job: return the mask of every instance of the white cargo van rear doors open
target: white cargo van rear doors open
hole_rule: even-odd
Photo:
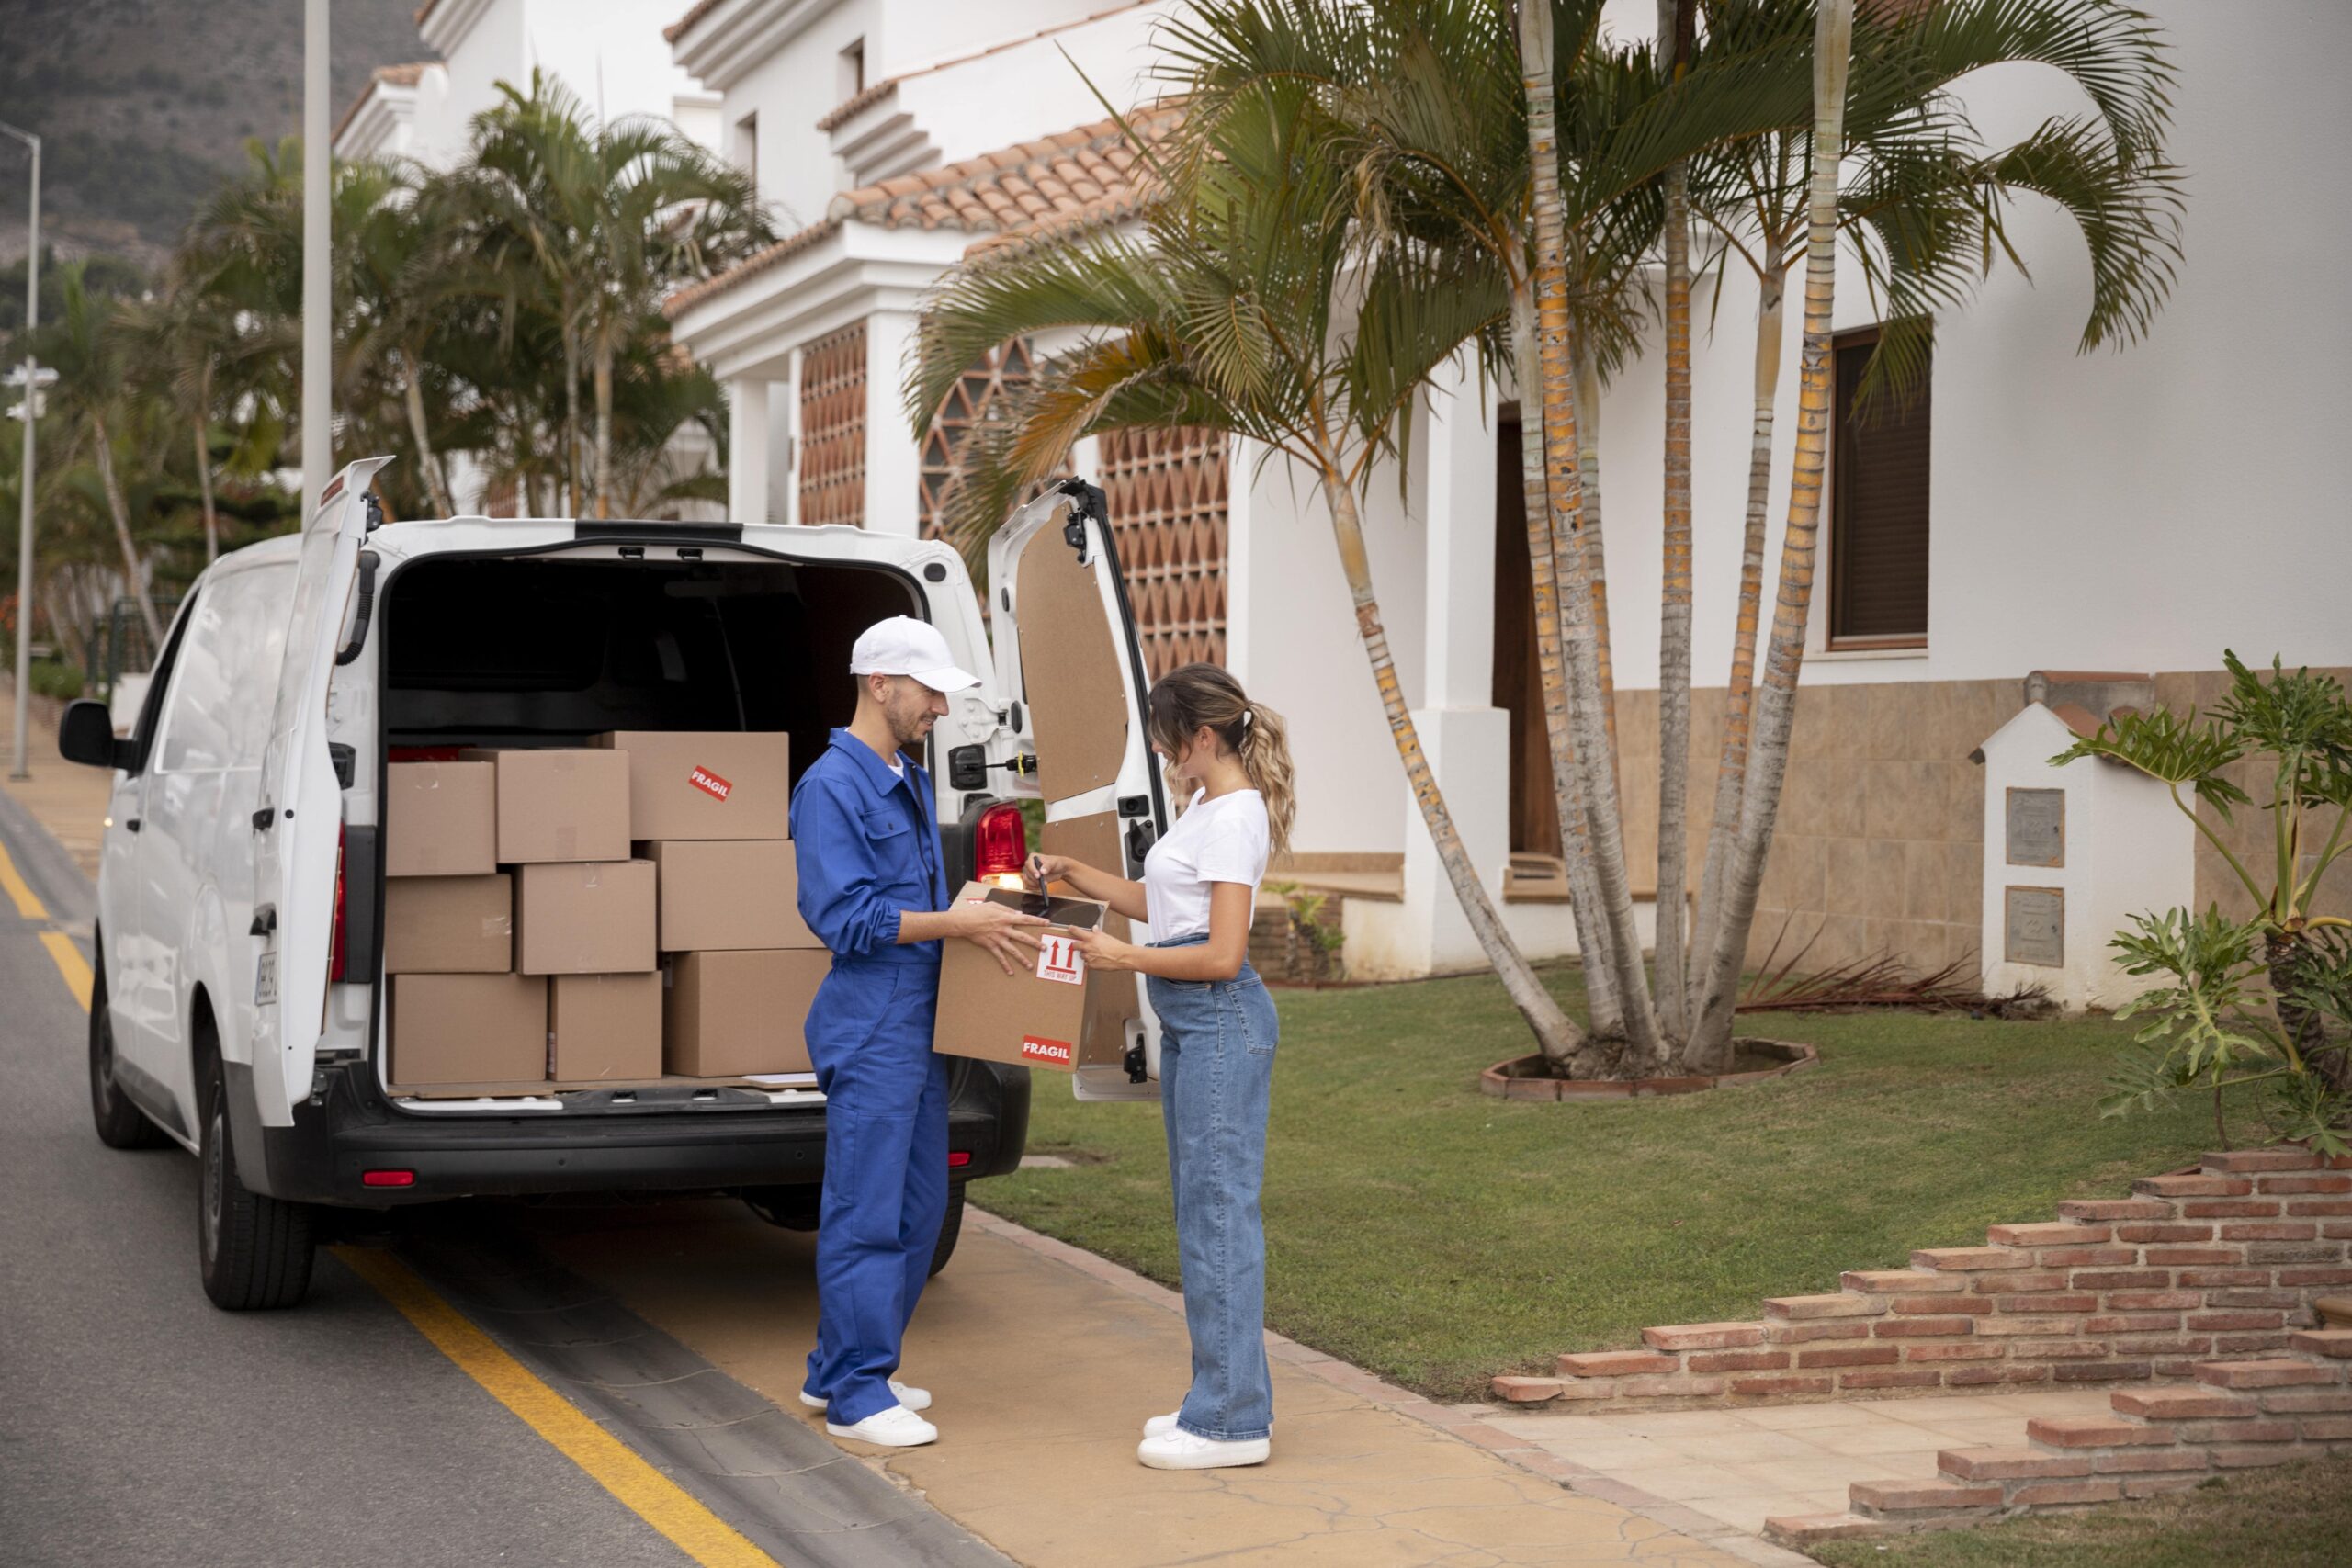
[[[304,531],[278,681],[259,783],[260,805],[253,814],[255,874],[253,932],[263,940],[254,981],[252,1051],[255,1099],[264,1123],[289,1125],[293,1105],[310,1093],[316,1048],[323,1032],[343,824],[341,789],[325,734],[329,685],[367,528],[367,487],[390,457],[352,463],[328,483]]]
[[[1046,822],[1040,852],[1071,857],[1139,881],[1145,854],[1168,826],[1170,815],[1147,732],[1145,669],[1100,489],[1072,479],[1017,511],[992,536],[987,558],[996,626],[992,638],[997,691],[1012,704],[1007,717],[1021,750],[1034,755]],[[1157,1100],[1159,1036],[1138,976],[1122,976],[1097,992],[1087,1031],[1116,1030],[1143,1053],[1150,1081],[1137,1085],[1122,1067],[1080,1067],[1072,1087],[1080,1100]],[[1124,922],[1114,917],[1110,930],[1119,935]]]

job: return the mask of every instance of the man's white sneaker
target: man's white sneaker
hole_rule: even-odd
[[[929,1391],[891,1380],[888,1385],[901,1406],[910,1411],[921,1412],[930,1407],[933,1399]],[[825,1409],[829,1401],[804,1389],[799,1393],[800,1402],[809,1408]]]
[[[826,1428],[831,1436],[892,1448],[909,1448],[929,1444],[938,1439],[938,1428],[903,1405],[894,1405],[847,1427],[827,1420]]]
[[[1144,1466],[1159,1470],[1201,1470],[1254,1465],[1267,1461],[1271,1451],[1270,1439],[1226,1440],[1211,1439],[1178,1428],[1146,1439],[1139,1446],[1136,1456]]]
[[[1147,1438],[1158,1438],[1178,1430],[1181,1415],[1181,1411],[1148,1418],[1142,1432]]]

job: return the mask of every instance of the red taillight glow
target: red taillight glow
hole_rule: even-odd
[[[949,1153],[947,1164],[952,1168],[960,1168],[970,1166],[972,1156],[969,1151],[956,1150]]]
[[[338,843],[332,919],[332,952],[330,979],[336,983],[346,979],[346,888],[345,867],[347,835],[339,825]]]
[[[1005,876],[1018,878],[1027,859],[1026,829],[1019,807],[1010,803],[999,803],[983,812],[974,829],[974,878],[986,883]]]
[[[361,1180],[364,1186],[384,1188],[414,1186],[416,1179],[414,1171],[410,1169],[368,1169],[362,1173]]]

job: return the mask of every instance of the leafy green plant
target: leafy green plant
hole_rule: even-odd
[[[60,701],[70,701],[81,696],[85,681],[83,671],[74,664],[54,660],[37,660],[31,664],[29,673],[30,685],[36,694]]]
[[[2192,1087],[2213,1091],[2218,1127],[2222,1090],[2245,1083],[2272,1084],[2272,1130],[2338,1154],[2347,1149],[2344,1124],[2352,1111],[2352,943],[2344,940],[2352,921],[2314,911],[2326,872],[2347,852],[2346,826],[2352,816],[2352,707],[2339,681],[2302,669],[2289,674],[2276,657],[2267,678],[2225,650],[2232,690],[2211,714],[2120,713],[2054,759],[2053,765],[2097,755],[2165,783],[2175,804],[2218,852],[2254,904],[2250,919],[2233,922],[2215,905],[2198,916],[2184,908],[2142,915],[2110,942],[2127,974],[2165,977],[2118,1014],[2146,1019],[2103,1107],[2109,1115],[2150,1107]],[[2254,796],[2224,771],[2265,760],[2270,763],[2264,810],[2271,818],[2273,863],[2260,875],[2261,857],[2237,855],[2198,807],[2230,825],[2233,808],[2255,806]]]
[[[1345,940],[1344,930],[1324,924],[1323,917],[1331,898],[1329,893],[1309,890],[1296,882],[1266,882],[1263,887],[1283,899],[1286,917],[1285,943],[1285,967],[1290,976],[1317,981],[1339,977]]]

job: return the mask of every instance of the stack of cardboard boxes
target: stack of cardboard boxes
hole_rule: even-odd
[[[463,750],[452,758],[394,762],[388,771],[385,967],[391,987],[390,1077],[395,1088],[439,1090],[652,1082],[666,1075],[724,1078],[808,1071],[800,1025],[830,958],[799,918],[788,824],[789,750],[783,734],[618,732],[579,750]]]

